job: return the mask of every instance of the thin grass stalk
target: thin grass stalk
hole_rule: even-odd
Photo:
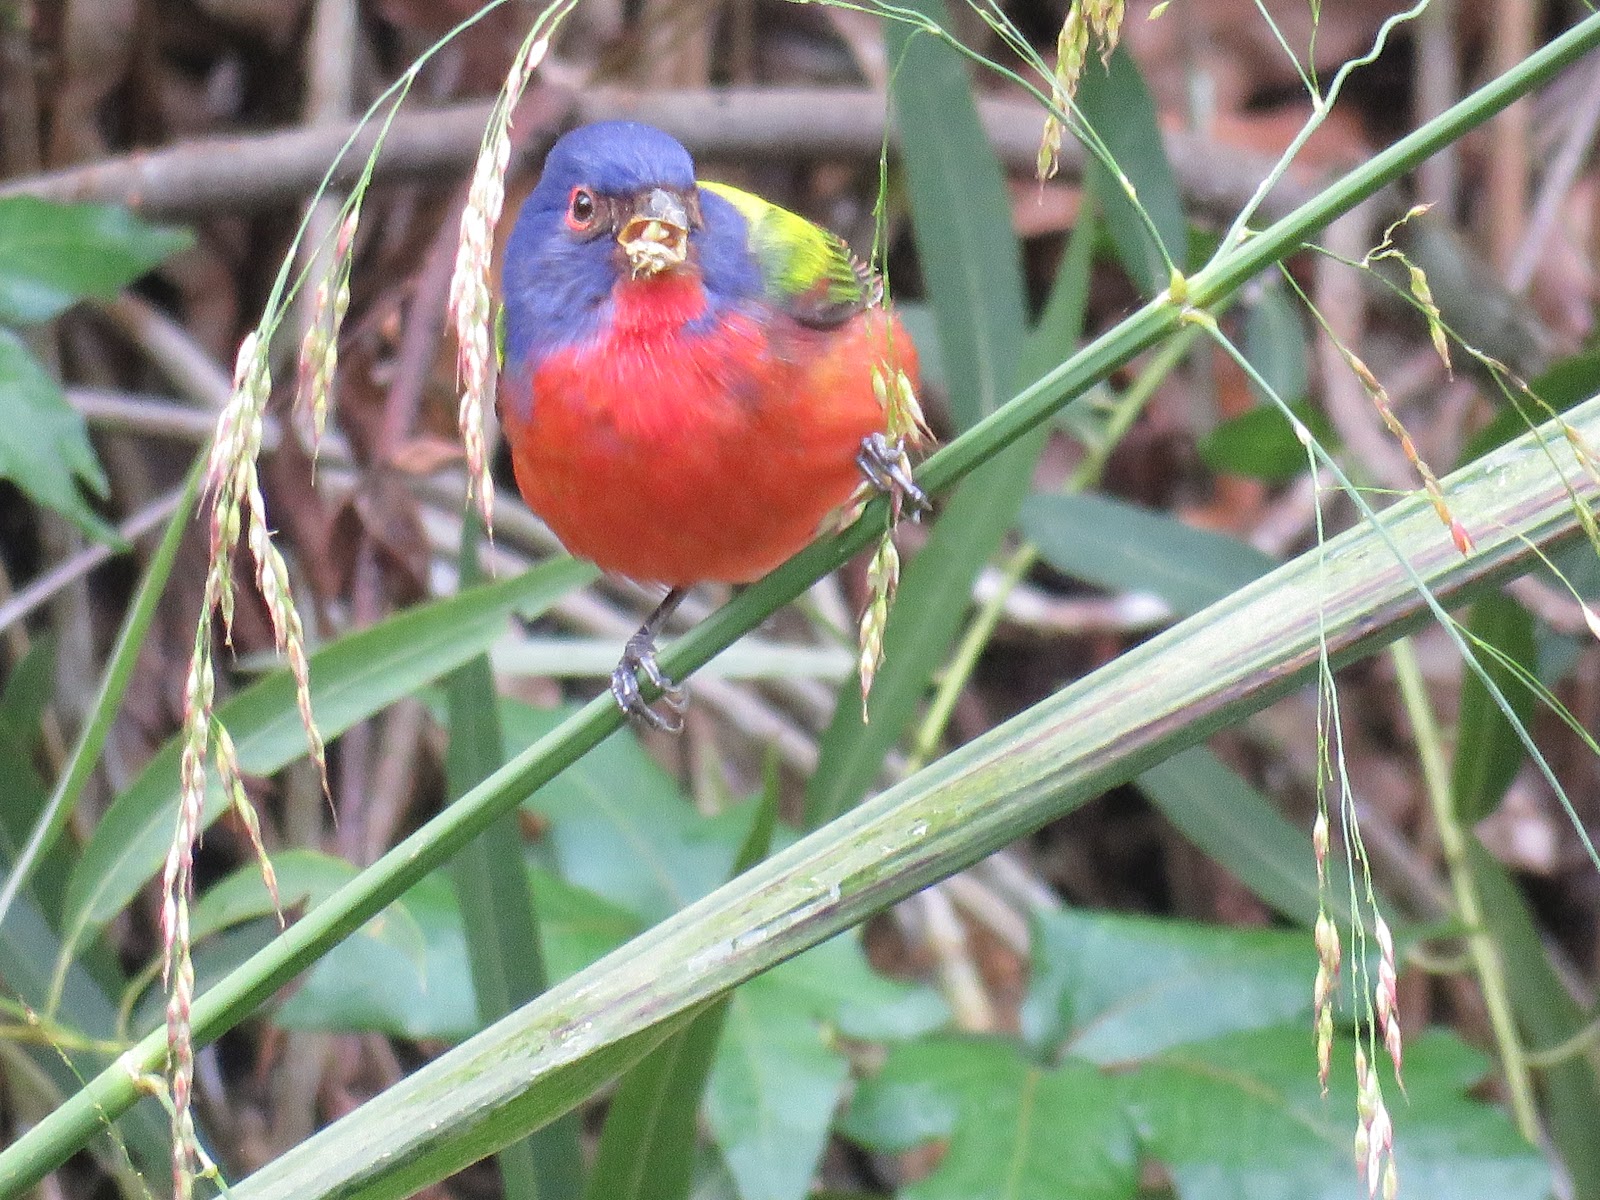
[[[202,456],[190,471],[176,509],[151,560],[120,631],[92,707],[77,742],[46,805],[40,813],[26,843],[0,889],[0,923],[4,920],[18,891],[65,826],[97,764],[133,672],[143,640],[162,595],[198,493],[205,461]]]
[[[1219,305],[1264,268],[1293,251],[1341,212],[1352,207],[1600,44],[1600,15],[1590,16],[1519,65],[1378,155],[1265,231],[1218,257],[1183,283],[1180,299],[1168,290],[927,460],[918,481],[930,491],[939,492],[1055,413],[1066,402],[1181,325],[1187,309]],[[391,851],[358,878],[196,1000],[190,1016],[195,1044],[211,1040],[251,1012],[280,986],[451,855],[493,820],[618,728],[621,719],[614,705],[602,696]],[[0,1155],[0,1194],[38,1181],[141,1095],[139,1079],[165,1060],[164,1038],[152,1034]],[[865,545],[882,526],[887,506],[877,500],[850,530],[809,548],[701,624],[662,655],[663,668],[680,680]],[[1486,571],[1481,555],[1461,571]]]
[[[1511,1006],[1504,965],[1498,947],[1487,929],[1468,851],[1467,834],[1458,820],[1440,734],[1411,640],[1403,639],[1390,648],[1403,703],[1411,723],[1423,769],[1424,782],[1473,970],[1478,977],[1517,1127],[1530,1144],[1539,1144],[1542,1133],[1527,1059]]]

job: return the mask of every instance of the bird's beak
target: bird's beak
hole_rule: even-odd
[[[623,226],[617,240],[627,255],[635,278],[652,276],[682,264],[687,258],[690,217],[685,201],[677,195],[662,188],[654,188],[639,197],[633,213]]]

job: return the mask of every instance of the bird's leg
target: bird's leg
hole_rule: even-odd
[[[884,432],[874,432],[863,439],[856,461],[867,484],[890,498],[895,522],[899,520],[903,506],[909,506],[911,519],[916,521],[923,512],[931,511],[931,506],[925,493],[915,482],[903,439],[890,439]]]
[[[687,588],[673,588],[626,643],[621,660],[611,676],[610,689],[618,705],[626,715],[656,730],[675,733],[682,730],[681,712],[686,701],[682,689],[662,672],[657,662],[655,639],[687,594]],[[660,691],[663,702],[671,712],[671,716],[662,716],[643,699],[640,683],[640,674]]]

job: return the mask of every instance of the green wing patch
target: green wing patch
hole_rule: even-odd
[[[789,211],[742,190],[720,183],[703,183],[699,186],[729,202],[745,217],[749,230],[749,243],[770,298],[801,323],[817,327],[836,326],[876,301],[880,292],[870,271],[854,259],[847,245],[837,235]]]

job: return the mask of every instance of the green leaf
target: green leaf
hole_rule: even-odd
[[[1122,1087],[1149,1154],[1164,1165],[1183,1200],[1231,1200],[1243,1196],[1354,1200],[1368,1191],[1357,1179],[1350,1152],[1356,1117],[1351,1059],[1355,1046],[1345,1038],[1336,1041],[1329,1098],[1321,1096],[1305,1028],[1282,1027],[1235,1035],[1169,1051],[1124,1077]],[[1408,1038],[1406,1052],[1407,1100],[1391,1082],[1384,1089],[1393,1121],[1401,1192],[1436,1200],[1545,1200],[1553,1183],[1543,1158],[1517,1134],[1502,1112],[1465,1096],[1484,1074],[1484,1059],[1448,1034],[1432,1032]]]
[[[1458,820],[1470,826],[1496,809],[1524,760],[1524,747],[1514,727],[1494,701],[1482,679],[1472,671],[1462,672],[1455,754],[1452,766],[1452,796]],[[1465,622],[1475,651],[1487,673],[1509,703],[1525,730],[1532,719],[1537,699],[1524,682],[1494,654],[1475,645],[1480,639],[1535,678],[1538,650],[1533,617],[1519,603],[1500,592],[1490,592],[1475,601]]]
[[[949,1013],[934,992],[881,978],[868,966],[856,936],[835,938],[747,983],[734,993],[707,1091],[707,1117],[744,1200],[799,1200],[806,1195],[826,1144],[831,1119],[848,1077],[848,1062],[834,1035],[836,1028],[857,1039],[906,1036],[942,1025]]]
[[[881,1072],[861,1084],[840,1132],[876,1151],[893,1152],[938,1139],[949,1144],[934,1173],[898,1191],[901,1200],[967,1200],[977,1196],[1016,1200],[1123,1200],[1137,1195],[1138,1174],[1134,1129],[1123,1110],[1115,1085],[1087,1063],[1071,1059],[1052,1069],[1028,1061],[1010,1040],[951,1037],[932,1038],[893,1047]]]
[[[1547,1052],[1590,1034],[1595,1014],[1572,998],[1565,975],[1552,964],[1545,943],[1545,934],[1532,913],[1522,885],[1469,832],[1468,845],[1473,886],[1479,891],[1485,929],[1504,965],[1504,975],[1518,1025],[1529,1051]],[[1600,1083],[1591,1055],[1560,1056],[1538,1075],[1545,1119],[1552,1139],[1571,1178],[1573,1197],[1600,1196],[1600,1140],[1594,1136],[1596,1112],[1600,1112]]]
[[[56,635],[47,631],[33,638],[22,658],[11,665],[0,698],[0,737],[17,755],[29,757],[38,746],[43,717],[55,690],[56,654]]]
[[[499,635],[511,611],[538,612],[593,576],[593,568],[563,558],[517,577],[414,608],[336,642],[312,655],[310,671],[313,708],[325,738],[330,739],[482,651]],[[82,854],[69,886],[64,924],[68,946],[115,916],[160,867],[170,844],[179,790],[180,743],[176,738],[167,744],[105,814]],[[305,754],[304,734],[296,707],[292,677],[285,668],[257,682],[218,708],[217,716],[231,731],[245,775],[269,775]],[[204,820],[207,825],[223,810],[222,792],[213,778],[206,794]]]
[[[398,1037],[460,1040],[483,1027],[473,991],[464,928],[451,885],[443,873],[426,877],[365,927],[325,956],[276,1015],[279,1025],[301,1029],[378,1032]],[[541,914],[540,944],[554,980],[565,978],[619,946],[640,929],[636,917],[538,868],[531,868],[528,878]]]
[[[447,869],[467,935],[466,945],[478,1015],[486,1026],[543,992],[548,985],[537,915],[529,886],[519,814],[510,810],[464,847]],[[445,764],[447,790],[452,803],[467,794],[506,762],[493,670],[487,654],[480,654],[456,669],[445,680],[450,735]],[[583,1171],[576,1118],[568,1116],[501,1150],[497,1157],[505,1200],[537,1200],[539,1195],[575,1195],[582,1186]],[[458,558],[459,576],[463,586],[480,582],[478,555],[481,525],[470,516],[463,525]]]
[[[629,733],[618,732],[523,803],[549,822],[548,840],[562,876],[653,923],[675,912],[728,879],[739,845],[754,815],[755,806],[745,806],[709,820],[700,815],[671,778]],[[502,708],[507,745],[517,752],[562,723],[571,709],[538,710],[512,702]]]
[[[1120,47],[1105,68],[1094,56],[1085,64],[1077,97],[1078,106],[1110,152],[1130,184],[1173,263],[1180,271],[1187,268],[1188,232],[1176,182],[1166,156],[1153,101],[1132,58]],[[1102,203],[1105,223],[1123,266],[1143,294],[1151,296],[1166,288],[1172,280],[1165,260],[1151,238],[1150,230],[1121,183],[1093,158],[1088,172],[1095,177],[1094,187]]]
[[[0,324],[30,324],[50,320],[78,300],[90,297],[108,300],[166,258],[192,244],[188,231],[148,224],[122,207],[85,204],[61,204],[24,196],[0,197]]]
[[[1236,538],[1189,526],[1173,518],[1100,495],[1086,494],[1033,496],[1022,507],[1022,525],[1027,537],[1037,545],[1043,559],[1061,572],[1111,591],[1144,591],[1156,594],[1181,615],[1191,615],[1267,573],[1276,565],[1271,558]]]
[[[91,446],[82,417],[70,407],[59,385],[41,366],[18,335],[0,327],[0,478],[10,479],[32,499],[66,517],[92,538],[114,543],[120,540],[114,531],[90,509],[78,487],[85,486],[101,497],[108,493],[108,483]]]
[[[48,1013],[59,1027],[88,1039],[103,1039],[115,1045],[117,1018],[115,1005],[81,963],[72,964],[64,977],[59,1004],[50,1012],[51,966],[60,952],[58,937],[26,888],[16,895],[0,927],[0,973],[7,995],[38,1013]],[[8,1089],[17,1094],[31,1082],[57,1104],[79,1090],[84,1079],[111,1064],[113,1052],[69,1043],[14,1047],[32,1063],[33,1072],[24,1072],[8,1061],[5,1067]],[[139,1167],[153,1175],[161,1173],[170,1156],[169,1123],[157,1100],[145,1099],[117,1119],[112,1130],[123,1145],[119,1147],[108,1136],[103,1116],[91,1145],[95,1155],[113,1171],[122,1164],[122,1147],[131,1153]],[[108,987],[120,987],[120,981],[108,981]],[[9,869],[8,856],[0,864]]]
[[[1213,471],[1259,479],[1271,483],[1286,482],[1308,469],[1309,461],[1306,449],[1287,418],[1275,405],[1263,404],[1217,425],[1197,444],[1200,457]],[[1339,445],[1335,430],[1320,409],[1302,399],[1290,405],[1291,411],[1322,445],[1332,448]]]
[[[1232,929],[1186,922],[1065,911],[1035,914],[1033,978],[1021,1014],[1024,1037],[1043,1054],[1066,1053],[1101,1064],[1142,1060],[1168,1048],[1232,1032],[1278,1025],[1310,1014],[1311,993],[1307,981],[1309,943],[1303,931]]]
[[[710,1006],[681,1031],[664,1041],[625,1076],[608,1110],[596,1159],[585,1186],[584,1200],[674,1200],[688,1195],[694,1171],[699,1104],[709,1066],[715,1054],[727,1009],[725,999]]]
[[[936,318],[952,416],[960,429],[968,428],[1011,395],[1018,378],[1017,360],[1028,323],[1019,248],[1011,228],[1010,203],[1001,170],[979,120],[965,61],[951,47],[890,18],[885,23],[886,49],[894,69],[891,85],[919,261]],[[947,27],[951,16],[943,0],[911,0],[907,7]]]
[[[999,546],[1030,487],[1034,466],[1049,434],[1042,429],[1024,437],[972,473],[942,509],[926,546],[908,565],[885,632],[885,662],[873,685],[869,721],[862,719],[857,676],[848,679],[821,745],[821,759],[807,787],[806,825],[813,828],[857,803],[877,780],[885,756],[910,722],[933,674],[948,653],[968,610],[973,579]],[[1082,329],[1092,257],[1094,221],[1086,216],[1074,231],[1038,325],[1021,349],[1023,375],[1040,376],[1071,351]],[[967,326],[989,318],[985,309],[960,316],[958,295],[937,294],[934,305],[952,309],[951,321]],[[986,144],[972,153],[990,154]]]
[[[246,864],[205,890],[191,906],[190,925],[192,939],[198,941],[246,921],[275,916],[272,899],[255,864]],[[318,851],[292,847],[271,855],[280,904],[286,916],[310,909],[328,898],[357,874],[357,869],[344,859]],[[420,931],[413,940],[414,950],[421,951]]]

